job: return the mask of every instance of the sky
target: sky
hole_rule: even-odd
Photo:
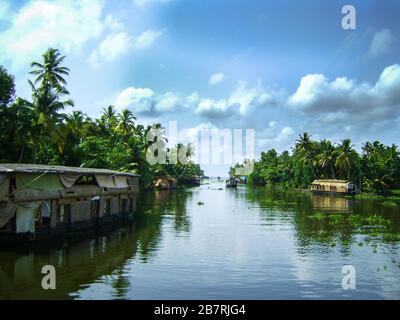
[[[65,64],[72,70],[67,83],[76,107],[92,117],[97,117],[105,106],[112,104],[119,110],[131,109],[142,124],[161,123],[168,128],[170,121],[176,121],[179,130],[188,129],[189,136],[195,136],[202,128],[237,129],[253,129],[255,133],[255,156],[268,149],[290,150],[299,134],[307,131],[316,139],[330,139],[336,142],[350,137],[358,150],[364,141],[379,140],[386,144],[399,143],[400,115],[400,2],[396,0],[323,1],[315,0],[296,1],[192,0],[0,0],[0,63],[16,76],[17,96],[31,98],[27,83],[30,62],[41,59],[41,54],[49,47],[58,48],[66,57]],[[356,11],[356,29],[342,29],[343,5],[352,5]],[[202,166],[208,175],[226,175],[230,164]]]

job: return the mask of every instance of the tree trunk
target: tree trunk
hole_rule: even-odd
[[[331,162],[330,167],[331,167],[332,179],[335,179],[335,175],[334,170],[332,163]]]

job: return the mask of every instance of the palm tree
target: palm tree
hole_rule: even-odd
[[[32,122],[33,154],[34,161],[36,161],[36,153],[38,145],[45,140],[49,140],[58,145],[60,152],[62,152],[64,148],[64,138],[62,122],[65,118],[65,114],[59,113],[67,107],[72,107],[74,104],[72,99],[62,100],[63,97],[68,94],[68,91],[63,88],[59,87],[54,88],[47,83],[43,83],[43,85],[37,88],[29,81],[32,91],[32,103],[25,100],[22,102],[32,111]]]
[[[61,56],[61,55],[58,49],[49,48],[42,56],[43,58],[43,63],[35,62],[31,62],[31,68],[37,68],[29,73],[36,76],[34,84],[47,82],[52,86],[57,87],[64,87],[67,83],[63,76],[69,75],[70,70],[66,67],[61,66],[66,56]]]
[[[338,168],[344,172],[347,172],[347,178],[350,179],[350,173],[356,153],[351,142],[351,139],[345,139],[341,141],[343,142],[338,146],[337,153],[336,151],[337,156],[335,164],[337,168]]]
[[[307,152],[311,151],[312,147],[312,143],[311,136],[309,133],[306,132],[301,135],[299,133],[299,137],[296,141],[296,145],[295,146],[296,150],[300,151]]]
[[[117,123],[117,113],[115,108],[113,105],[109,105],[107,108],[103,108],[103,112],[101,116],[101,121],[109,131],[115,128]]]
[[[314,167],[316,163],[315,158],[315,144],[311,139],[311,135],[306,132],[301,135],[299,133],[299,137],[296,141],[295,147],[295,151],[299,152],[300,157],[301,156],[300,160],[302,164],[310,168],[313,175],[315,175],[315,169]]]
[[[118,116],[119,122],[117,128],[121,130],[125,135],[129,134],[134,127],[134,122],[136,119],[136,118],[130,110],[126,109],[125,108]]]
[[[321,149],[321,153],[320,153],[316,156],[317,164],[323,168],[326,169],[330,168],[332,180],[333,179],[335,179],[335,169],[334,171],[335,159],[336,152],[335,148],[332,143],[328,140],[322,140],[320,143]]]

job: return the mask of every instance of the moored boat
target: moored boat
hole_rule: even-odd
[[[356,193],[357,191],[355,184],[350,181],[346,180],[338,180],[331,179],[327,180],[316,180],[312,182],[310,189],[313,193],[318,194],[340,194],[351,195]]]
[[[229,188],[237,188],[237,183],[238,183],[236,179],[237,178],[228,178],[230,179],[226,180],[226,187]]]
[[[101,169],[24,164],[0,164],[0,245],[14,240],[21,241],[29,241],[47,238],[57,235],[93,228],[108,224],[114,224],[133,221],[139,187],[138,175],[130,173]]]

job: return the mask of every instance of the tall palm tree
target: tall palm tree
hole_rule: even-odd
[[[310,168],[313,175],[315,175],[315,154],[315,150],[314,143],[311,139],[311,135],[306,132],[301,135],[299,133],[299,137],[296,141],[295,147],[295,151],[299,152],[299,153],[301,157],[300,161],[306,166]]]
[[[125,108],[118,116],[118,118],[119,122],[117,128],[127,135],[128,134],[133,130],[134,126],[134,122],[136,119],[136,118],[130,110],[126,109]]]
[[[67,83],[63,76],[69,75],[70,70],[66,67],[61,66],[65,58],[66,57],[61,55],[58,49],[50,48],[42,55],[43,59],[43,63],[35,62],[31,62],[31,68],[37,68],[29,73],[36,76],[35,84],[46,82],[53,86],[58,87],[64,87]]]
[[[332,179],[335,179],[335,169],[334,171],[336,151],[335,148],[332,143],[328,140],[322,140],[320,143],[321,148],[321,152],[316,156],[317,164],[323,168],[331,171],[331,175]]]
[[[103,108],[103,111],[101,117],[101,121],[106,127],[109,130],[115,129],[115,128],[117,124],[117,112],[114,106],[113,105],[109,105],[107,108]]]
[[[48,140],[58,145],[60,152],[62,152],[64,148],[63,121],[65,119],[65,115],[59,112],[68,107],[72,107],[74,104],[71,99],[63,100],[63,97],[69,93],[64,88],[58,87],[53,87],[47,83],[37,88],[30,82],[32,93],[32,102],[23,101],[26,106],[32,111],[32,127],[33,149],[33,160],[36,161],[36,153],[38,145],[43,141]]]
[[[354,145],[352,145],[351,140],[352,139],[344,139],[340,145],[338,146],[337,153],[336,151],[337,157],[335,163],[336,167],[343,171],[347,173],[347,178],[350,179],[350,172],[353,165],[354,158],[356,154],[355,150],[353,149]]]
[[[299,137],[296,141],[296,145],[295,146],[296,150],[300,151],[309,152],[312,148],[312,144],[311,135],[308,133],[306,132],[301,135],[299,133]]]

